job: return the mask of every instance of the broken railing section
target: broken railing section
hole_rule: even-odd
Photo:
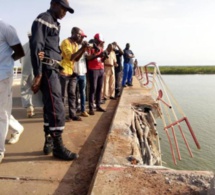
[[[170,146],[171,151],[174,163],[177,164],[175,156],[174,148],[173,147],[173,143],[175,143],[175,147],[177,152],[178,159],[181,160],[181,156],[179,147],[177,137],[175,133],[175,127],[177,127],[184,141],[189,153],[192,158],[193,155],[188,142],[182,129],[181,122],[185,124],[193,139],[198,149],[200,149],[200,145],[189,122],[188,118],[187,118],[182,109],[175,99],[168,87],[165,83],[162,77],[159,69],[156,63],[152,62],[144,66],[136,68],[135,74],[143,88],[148,89],[153,98],[159,105],[161,112],[161,117],[163,124],[164,129],[166,133]],[[172,138],[169,133],[169,129],[172,133]]]
[[[161,156],[160,146],[158,133],[156,129],[156,123],[153,111],[157,112],[157,109],[153,109],[151,105],[133,105],[132,110],[133,108],[133,115],[130,128],[134,136],[137,136],[139,143],[139,147],[142,158],[143,164],[152,166],[153,165],[162,165]],[[134,164],[133,162],[136,162],[134,158],[130,158],[131,163]]]

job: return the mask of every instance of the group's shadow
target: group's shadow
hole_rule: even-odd
[[[107,112],[103,113],[99,119],[94,118],[97,122],[81,148],[79,152],[79,158],[73,161],[70,166],[63,178],[60,182],[54,194],[55,195],[61,194],[61,192],[65,192],[65,183],[69,181],[71,185],[72,194],[79,194],[83,195],[87,194],[94,175],[95,171],[103,150],[103,146],[110,128],[115,111],[117,107],[118,101],[109,101],[106,107]],[[55,160],[60,162],[61,160],[56,159],[51,155],[47,156],[43,154],[42,150],[38,151],[19,153],[15,152],[11,153],[6,153],[8,158],[4,158],[4,163],[22,162],[35,161],[51,161]],[[34,123],[43,123],[43,109],[41,108],[36,109],[36,116],[31,119],[27,119],[25,110],[21,106],[21,99],[18,97],[13,98],[13,113],[16,119],[21,121],[22,124],[27,123],[25,124]],[[94,149],[95,143],[97,146],[95,151]],[[91,142],[96,139],[97,143]],[[89,149],[91,154],[89,156]],[[96,117],[95,115],[91,117]]]
[[[53,160],[53,157],[51,156],[45,156],[42,151],[33,151],[35,152],[31,152],[17,153],[18,152],[14,153],[6,153],[7,158],[4,159],[4,163],[8,163],[21,162],[38,161],[48,161]],[[10,157],[15,157],[13,158]]]

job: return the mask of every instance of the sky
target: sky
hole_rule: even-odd
[[[215,65],[215,0],[69,0],[71,7],[75,10],[74,14],[67,13],[65,17],[59,21],[61,25],[60,39],[62,40],[70,36],[71,29],[75,26],[80,27],[87,35],[86,40],[91,40],[96,33],[101,33],[105,40],[105,45],[114,41],[118,43],[123,50],[125,47],[126,43],[130,43],[133,52],[140,66],[144,65],[150,62],[156,62],[158,66],[169,65]],[[19,37],[22,44],[28,41],[27,34],[30,31],[32,23],[39,14],[46,11],[50,6],[50,0],[0,0],[0,18],[9,23],[16,28]]]

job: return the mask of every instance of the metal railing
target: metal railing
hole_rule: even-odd
[[[179,160],[181,160],[181,156],[177,137],[175,131],[175,127],[178,127],[179,130],[191,157],[193,157],[193,155],[188,142],[182,129],[181,123],[184,123],[183,127],[185,126],[193,139],[198,149],[200,149],[200,145],[191,126],[187,117],[167,86],[162,77],[159,68],[154,61],[146,65],[136,68],[135,74],[140,83],[141,86],[149,90],[153,98],[158,104],[161,111],[161,117],[164,129],[166,133],[170,146],[170,148],[174,164],[177,164],[173,144],[174,141],[177,154]],[[169,133],[169,129],[172,133],[172,138]]]

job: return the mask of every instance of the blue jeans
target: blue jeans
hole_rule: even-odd
[[[77,76],[77,84],[79,88],[80,97],[81,103],[81,112],[84,112],[85,110],[85,106],[86,96],[85,92],[86,86],[86,76],[84,75],[79,76],[81,75]]]
[[[123,72],[122,86],[124,86],[126,83],[127,81],[129,85],[130,84],[132,83],[132,78],[133,68],[131,63],[124,63]]]

